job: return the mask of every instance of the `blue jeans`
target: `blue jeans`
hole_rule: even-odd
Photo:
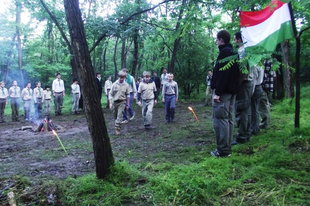
[[[176,96],[174,95],[165,95],[165,117],[167,122],[169,122],[174,119],[175,109]]]
[[[129,106],[128,111],[130,115],[131,118],[134,114],[134,112],[132,108],[133,94],[134,93],[130,93]],[[127,104],[127,100],[126,102],[126,106],[123,112],[123,121],[127,119],[128,119],[127,116],[127,109],[126,111]]]

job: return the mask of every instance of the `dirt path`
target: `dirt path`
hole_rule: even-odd
[[[50,132],[44,133],[45,132],[36,133],[30,130],[21,130],[21,126],[32,126],[34,130],[37,126],[33,123],[29,122],[9,122],[4,124],[0,124],[0,175],[3,179],[16,175],[28,176],[34,182],[47,177],[64,178],[94,172],[95,168],[93,158],[92,144],[87,125],[86,119],[83,114],[79,115],[67,115],[52,117],[54,124],[65,128],[58,133],[69,155],[65,154],[55,136]],[[154,107],[153,120],[154,129],[144,130],[141,117],[141,109],[135,105],[136,118],[127,124],[122,125],[122,135],[118,136],[114,136],[114,121],[111,111],[104,109],[105,118],[110,136],[114,156],[116,161],[125,160],[133,163],[137,163],[145,161],[157,161],[153,159],[161,152],[171,152],[171,157],[167,156],[172,161],[179,161],[174,159],[173,155],[185,146],[194,147],[203,150],[205,144],[211,144],[213,135],[205,128],[201,128],[201,123],[197,123],[199,127],[195,128],[196,121],[192,114],[187,109],[188,104],[177,103],[176,113],[176,121],[168,125],[164,122],[164,109],[162,105]],[[205,122],[210,121],[211,111],[211,107],[204,107],[202,103],[193,105],[198,117]],[[181,138],[168,138],[172,135],[179,135]]]

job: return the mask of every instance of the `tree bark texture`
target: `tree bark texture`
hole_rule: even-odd
[[[92,138],[96,169],[96,175],[98,179],[104,178],[108,173],[108,168],[114,164],[114,160],[111,146],[99,98],[98,97],[96,86],[94,79],[95,75],[91,61],[91,58],[86,39],[84,27],[81,14],[79,7],[79,0],[64,0],[65,11],[71,38],[72,49],[77,65],[78,76],[80,81],[84,99],[86,116],[90,133]]]
[[[286,93],[286,97],[289,98],[293,98],[294,96],[294,84],[292,72],[291,68],[291,64],[289,56],[289,41],[287,40],[283,42],[282,41],[281,45],[283,53],[284,72],[284,84]]]
[[[21,42],[20,31],[21,17],[22,7],[21,2],[17,1],[16,2],[16,35],[17,41],[18,59],[18,68],[20,72],[20,78],[22,87],[24,87],[24,77],[22,69],[22,53]]]
[[[114,79],[117,79],[118,72],[117,65],[116,57],[117,55],[117,48],[119,39],[120,38],[116,37],[116,42],[114,48],[114,54],[113,58],[114,66]]]

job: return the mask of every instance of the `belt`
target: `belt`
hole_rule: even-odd
[[[37,97],[37,99],[42,99],[42,97]]]
[[[166,94],[164,95],[171,96],[176,95],[174,94]]]
[[[14,99],[19,98],[21,97],[9,97],[12,99],[13,98]]]
[[[6,100],[6,98],[0,98],[0,100]]]
[[[57,94],[62,94],[64,92],[54,92]]]
[[[43,99],[47,101],[50,100],[52,99],[50,99]]]
[[[80,93],[73,93],[71,94],[75,94],[75,95]]]

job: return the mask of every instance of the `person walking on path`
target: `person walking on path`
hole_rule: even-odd
[[[79,100],[81,96],[81,94],[80,87],[78,83],[78,79],[76,78],[73,79],[73,84],[71,86],[72,102],[72,106],[71,113],[74,114],[78,114],[79,104]]]
[[[128,69],[127,68],[123,68],[122,71],[126,73],[126,83],[129,85],[130,97],[128,108],[129,109],[124,109],[123,114],[123,119],[122,123],[128,123],[129,120],[133,120],[135,116],[135,114],[132,108],[132,103],[134,99],[136,99],[137,92],[135,78],[128,73]],[[129,112],[130,118],[127,117],[127,111]]]
[[[163,72],[161,75],[160,79],[161,81],[161,89],[162,89],[164,84],[168,82],[168,78],[167,69],[165,68],[161,68],[163,69],[162,73]]]
[[[206,95],[205,106],[207,106],[211,103],[212,95],[211,83],[212,77],[212,70],[210,70],[209,69],[208,74],[206,78],[206,85],[207,83],[206,91]]]
[[[30,115],[32,99],[33,99],[33,92],[31,88],[31,84],[29,81],[26,86],[22,91],[21,96],[24,102],[24,108],[25,120],[27,121],[31,120]]]
[[[43,97],[42,101],[44,102],[44,112],[45,116],[50,116],[50,112],[51,104],[52,93],[50,89],[50,87],[51,86],[47,85],[46,84],[45,89],[43,92]]]
[[[42,112],[43,96],[43,88],[41,86],[41,82],[37,82],[36,85],[36,86],[33,91],[33,95],[35,106],[35,118],[37,119],[42,118]]]
[[[157,92],[157,96],[159,96],[160,89],[161,85],[161,81],[159,77],[158,77],[156,72],[153,72],[153,75],[151,79],[152,79],[155,84]]]
[[[103,79],[102,81],[101,75],[100,73],[96,73],[96,79],[95,79],[97,87],[98,97],[100,101],[101,104],[102,97],[103,83]]]
[[[175,115],[175,104],[178,100],[178,86],[177,82],[173,81],[174,75],[171,73],[169,73],[168,76],[168,82],[167,82],[163,85],[162,92],[162,101],[165,105],[165,115],[166,123],[171,123],[169,122],[174,121]]]
[[[6,123],[6,121],[4,117],[4,113],[7,102],[7,98],[9,94],[8,95],[8,91],[5,87],[5,84],[2,80],[0,83],[0,123]]]
[[[109,108],[109,101],[108,97],[110,90],[112,86],[111,76],[110,74],[105,82],[104,88],[106,97],[107,97],[107,103],[106,108]]]
[[[130,94],[129,85],[124,81],[126,77],[126,73],[122,71],[121,70],[118,74],[119,79],[115,81],[112,85],[109,95],[109,105],[111,110],[114,109],[115,127],[115,132],[118,136],[120,134],[123,112],[125,108],[125,106],[127,110],[129,108],[129,104]]]
[[[158,96],[157,95],[157,91],[155,83],[150,77],[150,72],[146,71],[144,72],[143,73],[143,80],[140,84],[138,90],[137,98],[138,100],[138,105],[141,106],[142,104],[142,113],[143,121],[145,129],[151,128],[150,127],[152,123],[152,116],[153,108],[157,103]]]
[[[54,99],[55,111],[55,115],[62,115],[62,111],[63,101],[65,94],[65,89],[64,82],[61,78],[61,74],[59,73],[56,74],[56,78],[57,79],[53,80],[52,87]]]
[[[228,57],[233,56],[238,56],[234,51],[232,46],[230,42],[231,37],[228,31],[224,30],[220,30],[217,34],[216,42],[218,46],[220,52],[217,58],[215,66],[213,70],[213,76],[211,82],[211,88],[213,91],[213,100],[212,104],[213,112],[213,125],[215,133],[215,137],[217,145],[217,149],[211,151],[211,155],[217,157],[227,157],[231,155],[231,141],[233,136],[234,122],[233,117],[233,113],[235,101],[235,97],[238,90],[239,82],[239,67],[237,62],[233,63],[229,68],[223,70],[223,67],[227,66],[228,61],[223,62],[222,60]]]
[[[20,87],[17,86],[18,84],[16,80],[15,79],[12,83],[12,85],[9,90],[9,94],[11,103],[12,115],[12,121],[19,121],[19,115],[20,97],[21,91]]]

